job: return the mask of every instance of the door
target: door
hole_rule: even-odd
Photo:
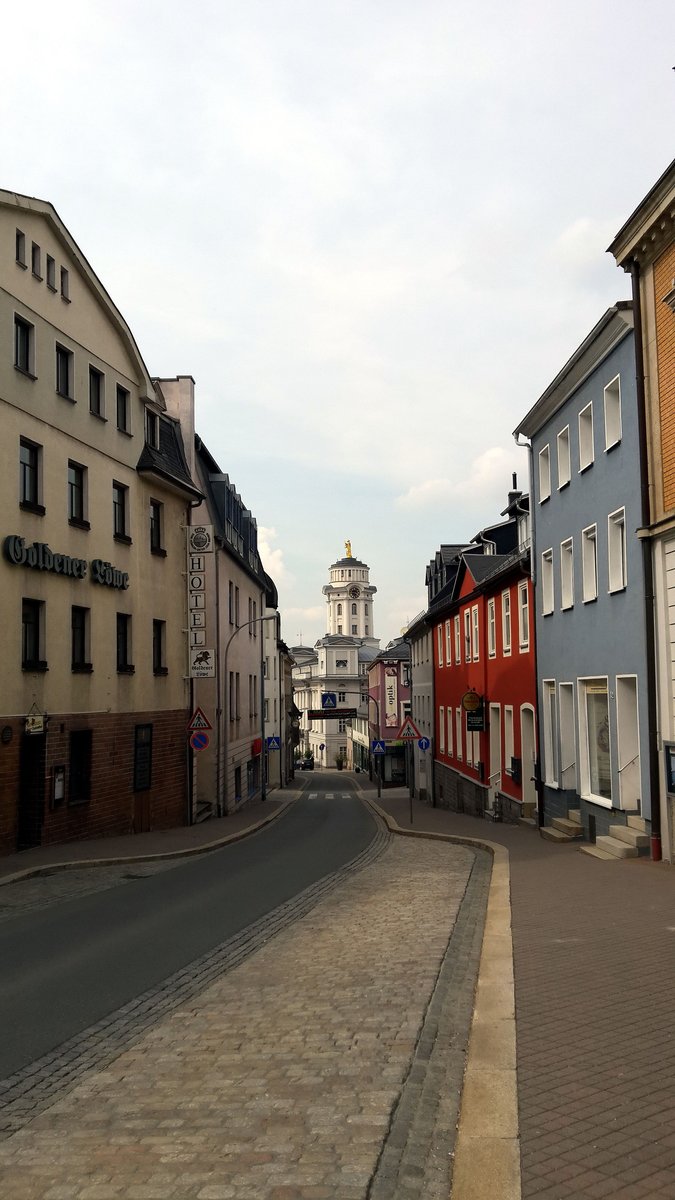
[[[535,736],[534,713],[531,707],[523,706],[520,711],[521,723],[522,792],[523,808],[524,815],[535,815],[537,802],[536,791],[534,779],[535,753]]]
[[[19,794],[17,850],[27,849],[41,844],[42,828],[44,816],[45,780],[46,734],[23,734],[21,740],[19,770]]]
[[[638,716],[637,680],[634,676],[617,676],[616,682],[617,732],[617,748],[620,806],[622,810],[631,812],[640,811],[641,807],[640,754]]]
[[[495,798],[501,786],[502,759],[501,752],[501,707],[497,704],[490,704],[489,708],[490,748],[489,777],[488,782],[491,794],[491,801]]]

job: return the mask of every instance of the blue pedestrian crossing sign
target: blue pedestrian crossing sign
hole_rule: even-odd
[[[386,753],[386,748],[384,740],[376,739],[372,741],[372,750],[373,754],[378,754],[382,755]]]
[[[430,748],[430,739],[424,736],[419,738],[418,743],[419,750],[426,751]]]
[[[331,692],[322,693],[321,700],[321,707],[324,709],[335,709],[337,706],[337,700],[336,693]]]
[[[281,746],[280,739],[278,736],[271,736],[266,739],[267,745],[268,750],[280,750]]]

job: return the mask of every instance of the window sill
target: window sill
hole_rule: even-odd
[[[67,805],[68,808],[82,808],[90,803],[90,798],[88,797],[86,798],[69,798]]]
[[[26,262],[22,262],[21,260],[17,259],[16,258],[15,263],[15,264],[23,270],[27,270],[28,269],[27,264]]]
[[[32,277],[36,279],[37,281],[42,282],[44,277],[36,272],[32,270]]]
[[[166,558],[167,554],[166,548],[159,547],[155,547],[151,546],[151,554],[157,557]]]
[[[90,408],[89,410],[91,415],[95,417],[102,422],[107,423],[107,418],[101,413],[95,411]]]
[[[549,494],[539,499],[539,504],[542,505],[549,501],[550,499],[550,492]]]
[[[22,662],[22,670],[26,672],[36,672],[43,673],[48,671],[48,665],[46,661],[42,660],[35,660],[33,661],[26,661]]]
[[[59,397],[68,401],[73,404],[76,402],[74,397],[66,393],[64,393],[56,389],[56,393]]]
[[[14,365],[14,369],[25,377],[33,381],[37,381],[37,376],[32,373],[27,369],[15,363]]]
[[[114,541],[121,544],[128,545],[132,545],[132,538],[128,535],[120,533],[114,533]]]
[[[52,284],[48,282],[47,285],[48,289],[53,293],[57,293],[57,288]]]
[[[134,665],[129,664],[117,667],[117,673],[121,675],[132,675],[135,673],[135,669]]]
[[[618,448],[621,444],[621,437],[614,442],[610,445],[605,447],[605,453],[610,453],[614,450]]]
[[[626,583],[618,587],[608,589],[608,595],[616,595],[625,592],[627,588]]]
[[[81,529],[87,531],[91,529],[90,522],[81,518],[74,517],[70,517],[68,522],[70,526]]]
[[[21,510],[40,516],[44,516],[46,511],[45,506],[29,501],[21,501],[20,506]]]
[[[90,663],[71,663],[71,669],[72,673],[83,674],[89,674],[93,672],[93,665]]]
[[[164,666],[158,667],[153,668],[153,675],[160,677],[168,676],[168,668]]]
[[[61,298],[64,303],[70,304],[71,302],[70,298],[67,296],[62,292],[61,293]]]
[[[578,474],[582,474],[589,470],[593,465],[593,461],[585,464],[579,467]]]
[[[562,491],[569,487],[572,479],[566,479],[563,483],[559,484],[558,489],[558,493]]]
[[[597,602],[598,596],[596,595],[586,598],[583,598],[582,604],[591,604]]]
[[[132,439],[133,435],[129,430],[121,428],[122,427],[117,426],[117,431],[127,437]]]
[[[519,652],[521,653],[525,653],[529,652],[530,647],[529,642],[528,643],[524,643],[520,644],[519,648]]]

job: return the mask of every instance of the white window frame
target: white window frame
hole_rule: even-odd
[[[487,604],[488,649],[488,654],[489,658],[496,658],[496,607],[494,598],[489,598]]]
[[[440,623],[437,627],[437,648],[438,666],[443,668],[443,631],[442,626]]]
[[[472,656],[474,662],[479,661],[480,655],[479,632],[479,612],[478,605],[473,605],[471,610],[472,624]]]
[[[574,684],[570,682],[560,682],[558,690],[558,720],[560,744],[560,761],[559,768],[560,786],[564,789],[575,789],[577,785],[577,762],[576,729],[574,706]],[[573,756],[571,760],[567,761],[570,751],[570,742]]]
[[[608,589],[611,594],[625,589],[627,585],[627,554],[625,508],[621,508],[608,515]]]
[[[465,712],[463,721],[465,737],[465,760],[468,765],[473,766],[473,732],[468,729],[467,715]]]
[[[467,607],[464,611],[464,660],[466,664],[472,660],[471,651],[471,615],[470,608]]]
[[[571,480],[571,465],[570,432],[568,425],[557,434],[557,440],[558,491],[568,485]]]
[[[456,749],[455,754],[456,758],[461,761],[463,757],[462,726],[462,712],[461,708],[455,708],[455,715]]]
[[[509,705],[504,705],[504,766],[505,774],[510,776],[512,773],[511,762],[514,756],[514,715],[513,706]]]
[[[590,676],[577,679],[577,703],[579,746],[579,793],[581,797],[606,808],[611,808],[613,804],[612,797],[603,797],[591,791],[586,697],[588,687],[604,683],[607,690],[608,701],[607,705],[608,718],[611,711],[610,704],[609,681],[607,676]],[[610,723],[609,732],[609,748],[610,764],[613,760],[613,743]],[[613,785],[610,778],[610,792]]]
[[[519,648],[520,652],[525,652],[529,650],[530,643],[529,620],[529,594],[527,581],[523,581],[518,586],[518,616],[519,638]]]
[[[555,593],[553,569],[553,551],[551,547],[541,553],[541,573],[542,595],[542,615],[549,615],[554,612],[555,602]]]
[[[550,448],[548,444],[540,450],[538,459],[539,477],[539,504],[543,503],[550,498],[551,492],[551,477]]]
[[[573,538],[568,538],[560,544],[561,599],[560,606],[563,611],[573,608],[574,604],[574,551]]]
[[[440,753],[445,754],[445,706],[439,706],[439,745]]]
[[[582,594],[584,603],[588,603],[597,599],[598,593],[598,567],[597,544],[597,525],[594,524],[582,530]]]
[[[558,747],[558,713],[557,692],[555,680],[546,678],[542,683],[542,702],[544,745],[544,781],[548,787],[559,788],[558,775],[559,758]]]
[[[448,707],[446,712],[447,724],[447,753],[449,756],[453,756],[453,717],[452,708]]]
[[[506,589],[502,594],[502,650],[503,656],[510,656],[511,652],[512,638],[511,603],[511,596],[510,589]]]
[[[452,650],[451,627],[450,619],[445,620],[445,660],[446,666],[452,666]]]
[[[605,445],[605,451],[610,450],[621,442],[622,434],[621,401],[620,374],[618,375],[605,386],[603,395],[604,411]]]
[[[455,615],[454,620],[455,652],[455,664],[461,664],[461,632],[460,619],[459,615]]]
[[[588,469],[594,463],[594,443],[593,410],[592,401],[580,411],[578,418],[579,444],[579,474]]]

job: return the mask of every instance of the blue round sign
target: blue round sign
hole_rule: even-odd
[[[209,747],[209,734],[205,731],[194,731],[191,736],[190,741],[190,745],[194,751],[200,751]]]
[[[418,746],[420,750],[425,751],[430,748],[430,739],[426,737],[421,737],[418,741]]]

